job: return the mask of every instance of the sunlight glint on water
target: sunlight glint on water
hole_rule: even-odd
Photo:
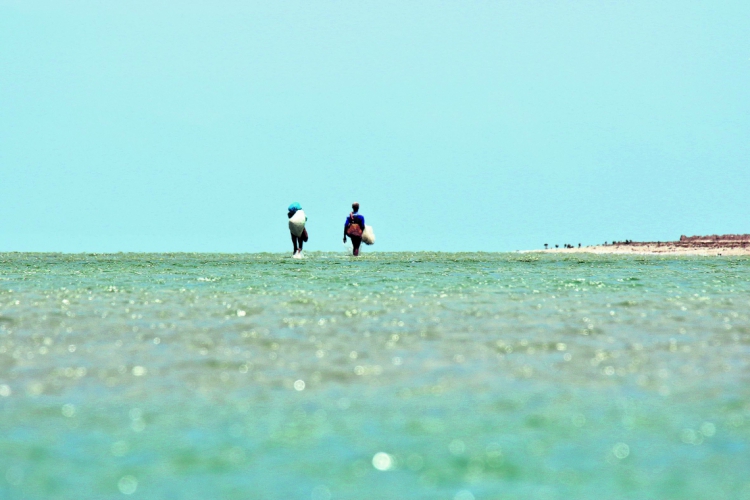
[[[361,258],[310,252],[304,261],[278,255],[135,254],[99,255],[1,254],[0,280],[0,498],[425,498],[472,499],[509,498],[750,498],[750,310],[750,259],[613,257],[494,254],[369,253]]]

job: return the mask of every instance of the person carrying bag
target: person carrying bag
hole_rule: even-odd
[[[362,242],[362,233],[366,226],[364,217],[358,213],[359,207],[359,203],[352,203],[352,211],[347,218],[345,223],[343,240],[345,244],[347,236],[351,239],[353,247],[353,256],[359,256],[359,249]]]

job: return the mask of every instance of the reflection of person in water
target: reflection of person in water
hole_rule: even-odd
[[[303,243],[308,240],[308,235],[305,227],[298,236],[294,234],[294,230],[290,224],[290,231],[294,249],[293,255],[301,254],[303,247]],[[288,207],[288,218],[292,219],[299,210],[304,217],[303,225],[307,221],[307,217],[299,203],[295,202]]]
[[[359,203],[352,203],[352,211],[347,218],[345,223],[343,240],[345,244],[347,236],[351,239],[353,247],[353,256],[359,256],[359,250],[362,240],[362,233],[365,228],[365,220],[362,215],[358,214]]]

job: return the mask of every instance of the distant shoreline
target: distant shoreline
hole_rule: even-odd
[[[659,246],[650,244],[628,245],[605,245],[590,246],[578,248],[556,248],[545,250],[534,250],[531,252],[550,253],[576,253],[609,254],[654,255],[683,255],[706,256],[750,256],[750,248],[734,247],[714,247],[710,248],[698,247],[675,247],[664,244]]]
[[[552,248],[534,251],[544,253],[578,253],[611,254],[656,255],[684,255],[707,256],[743,256],[750,255],[750,235],[745,234],[741,235],[727,235],[695,236],[691,237],[681,236],[679,241],[657,242],[640,242],[628,241],[609,244],[580,247]]]

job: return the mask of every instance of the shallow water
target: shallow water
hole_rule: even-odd
[[[340,254],[312,253],[303,261],[285,255],[129,254],[103,255],[0,254],[0,498],[213,498],[304,499],[397,498],[469,500],[602,498],[611,499],[750,499],[750,258],[732,258],[492,254],[370,253],[356,260]]]

